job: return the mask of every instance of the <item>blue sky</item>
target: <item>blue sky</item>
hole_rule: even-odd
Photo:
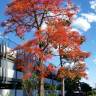
[[[71,25],[73,25],[75,30],[80,30],[78,31],[86,37],[86,41],[82,46],[81,48],[86,51],[90,52],[91,54],[91,56],[87,59],[86,60],[87,65],[88,69],[87,72],[88,70],[88,80],[83,79],[83,81],[87,82],[88,83],[93,87],[95,87],[96,83],[96,73],[95,75],[96,71],[96,31],[95,33],[96,27],[96,0],[71,0],[75,3],[73,4],[76,4],[78,7],[79,5],[80,11],[76,17],[75,23],[74,21],[73,24]],[[10,0],[0,0],[0,22],[6,19],[7,17],[6,15],[5,17],[5,12],[6,4],[8,4],[8,2],[12,1]],[[18,42],[22,42],[18,39],[14,38],[14,33],[13,35],[11,34],[10,33],[8,37],[12,40]],[[4,29],[2,28],[0,28],[0,32],[4,32]]]
[[[80,13],[79,11],[77,18],[76,16],[76,20],[73,24],[77,30],[79,30],[81,34],[83,34],[86,38],[86,42],[82,45],[82,49],[91,53],[91,56],[87,59],[86,60],[87,65],[88,69],[87,72],[88,70],[88,80],[84,80],[84,79],[82,80],[88,83],[92,86],[95,87],[96,83],[96,75],[95,77],[96,69],[96,39],[95,35],[96,37],[96,31],[95,33],[96,27],[96,0],[73,0],[74,3],[80,7]]]

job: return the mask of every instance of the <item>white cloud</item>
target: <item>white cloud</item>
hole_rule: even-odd
[[[88,22],[93,23],[91,22],[96,22],[96,14],[92,13],[82,13],[81,16],[83,16],[86,20],[87,18]]]
[[[77,19],[73,22],[72,26],[76,29],[82,31],[79,33],[83,34],[81,33],[84,32],[85,30],[85,32],[89,30],[90,29],[92,25],[90,25],[94,22],[96,22],[96,12],[95,14],[96,10],[96,0],[90,0],[89,2],[91,10],[92,8],[94,12],[85,13],[81,13],[79,17],[78,16],[74,19]]]
[[[41,27],[42,30],[45,30],[47,27],[47,25],[44,21]]]
[[[91,12],[89,13],[81,13],[79,17],[76,17],[72,24],[72,25],[76,30],[87,31],[91,28],[91,24],[94,22],[96,22],[96,14]],[[80,32],[81,34],[83,33],[81,32]]]
[[[95,63],[96,65],[96,57],[94,60],[93,58],[93,63]]]
[[[94,22],[96,22],[96,14],[91,12],[87,13],[81,13],[79,17],[76,15],[75,14],[74,19],[75,19],[72,24],[73,29],[71,30],[77,31],[82,34],[85,30],[85,33],[87,31],[91,28],[91,24]],[[49,11],[48,16],[53,16],[57,15],[58,18],[66,19],[68,18],[64,15],[59,15],[59,16],[56,14],[50,12]],[[96,4],[96,0],[92,1],[90,1],[91,6],[94,6],[92,5]],[[46,23],[44,23],[42,27],[42,29],[46,29],[47,27]]]
[[[83,78],[82,77],[81,82],[84,82],[88,84],[92,87],[95,88],[94,82],[93,81],[88,79]]]
[[[81,35],[82,33],[79,29],[75,28],[74,28],[73,27],[71,31],[75,31],[80,33]]]
[[[72,27],[73,26],[78,29],[84,31],[88,31],[89,30],[91,26],[89,22],[86,20],[88,19],[86,19],[81,16],[82,17],[79,17],[72,23]]]
[[[93,0],[88,3],[90,3],[90,7],[95,11],[96,11],[96,0]]]
[[[71,32],[72,31],[77,31],[78,33],[79,30],[75,28],[72,28]]]

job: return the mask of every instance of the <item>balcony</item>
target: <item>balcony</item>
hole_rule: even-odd
[[[0,81],[3,82],[9,83],[16,82],[20,82],[22,78],[23,74],[23,73],[15,70],[6,68],[0,67]]]

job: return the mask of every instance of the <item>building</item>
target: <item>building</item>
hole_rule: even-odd
[[[0,38],[0,96],[10,96],[8,95],[13,96],[25,96],[23,89],[22,91],[21,81],[23,74],[21,71],[17,71],[16,68],[15,61],[17,54],[21,51],[10,51],[18,44],[16,44],[12,41],[8,39],[6,39]],[[61,84],[55,80],[47,78],[45,79],[45,83],[51,84],[49,83],[51,82],[55,85]],[[55,92],[57,95],[58,96],[62,93],[58,90],[55,91]],[[32,95],[32,96],[36,96],[37,92],[36,90],[35,90]],[[46,96],[47,96],[47,94],[52,90],[46,90],[45,93],[46,91]]]
[[[21,79],[23,75],[23,73],[15,70],[15,66],[14,61],[16,57],[16,51],[10,53],[11,48],[15,46],[14,42],[11,41],[7,39],[2,39],[1,37],[0,42],[0,96],[5,96],[9,94],[11,94],[13,96],[22,96],[23,94],[22,88],[21,90],[20,87],[21,82],[20,78]]]

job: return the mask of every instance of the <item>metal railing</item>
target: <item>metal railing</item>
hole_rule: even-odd
[[[0,79],[1,83],[6,82],[7,83],[18,82],[18,80],[19,80],[23,77],[19,75],[21,73],[15,70],[16,68],[14,68],[14,65],[16,67],[15,62],[16,57],[17,59],[17,55],[19,51],[12,51],[12,49],[13,49],[19,44],[17,44],[13,41],[7,38],[0,38]],[[23,74],[21,71],[22,75],[23,75]]]

